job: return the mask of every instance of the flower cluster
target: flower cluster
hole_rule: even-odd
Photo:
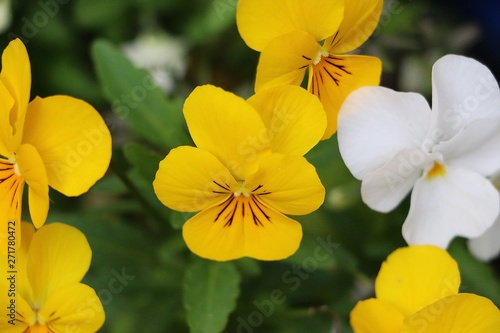
[[[183,225],[183,236],[189,248],[195,253],[203,257],[216,260],[228,260],[247,256],[265,260],[283,259],[293,254],[298,248],[302,235],[300,224],[282,214],[301,215],[310,213],[323,203],[325,191],[313,167],[302,156],[321,139],[329,138],[336,130],[337,114],[344,99],[352,91],[361,86],[379,84],[382,65],[378,58],[344,54],[357,48],[367,39],[376,27],[382,7],[382,1],[366,1],[359,3],[348,1],[270,1],[240,0],[237,9],[237,23],[241,36],[250,47],[261,52],[255,87],[256,94],[247,101],[211,86],[198,87],[187,99],[184,106],[184,114],[190,133],[198,149],[180,147],[172,150],[161,163],[154,184],[155,191],[161,202],[172,209],[184,212],[200,212]],[[308,91],[298,87],[307,71],[309,71]],[[366,33],[359,35],[360,29]]]
[[[0,281],[2,312],[0,316],[0,332],[96,332],[104,323],[104,312],[101,302],[92,288],[80,282],[90,266],[91,250],[84,235],[75,228],[59,223],[45,225],[49,208],[49,187],[69,196],[78,196],[88,191],[105,173],[109,166],[111,155],[111,135],[102,117],[92,106],[82,100],[67,96],[37,97],[30,102],[31,71],[26,47],[17,39],[9,43],[2,56],[2,70],[0,74],[0,183],[0,264],[3,273],[11,273]],[[29,213],[34,224],[21,223],[22,203],[25,184],[28,188]],[[35,234],[33,225],[39,229]]]
[[[8,221],[16,221],[20,226],[24,186],[28,184],[29,211],[34,225],[39,229],[45,222],[49,208],[49,186],[68,196],[78,196],[88,191],[91,186],[105,174],[111,158],[111,136],[105,122],[96,110],[83,100],[61,95],[44,98],[37,97],[30,102],[31,69],[25,45],[17,38],[11,42],[4,52],[2,58],[2,70],[0,74],[0,97],[2,101],[0,108],[0,244],[3,251],[7,247],[3,245],[6,239]]]
[[[255,85],[255,95],[246,101],[230,93],[209,85],[196,88],[184,103],[184,114],[189,131],[197,148],[184,146],[173,149],[160,164],[153,186],[160,201],[169,208],[183,212],[198,212],[183,225],[183,237],[191,251],[205,258],[222,261],[248,256],[263,260],[276,260],[288,257],[297,250],[302,234],[300,224],[283,214],[300,215],[310,213],[322,204],[325,192],[313,166],[302,157],[321,139],[329,139],[338,129],[338,143],[343,160],[353,175],[361,182],[362,200],[375,211],[387,212],[395,208],[412,189],[411,209],[401,231],[410,248],[397,250],[384,264],[376,281],[376,298],[360,302],[352,312],[351,321],[355,332],[497,332],[500,327],[500,311],[489,300],[477,295],[458,293],[460,278],[457,265],[445,250],[454,237],[477,238],[492,226],[500,211],[499,194],[490,179],[500,168],[500,89],[491,72],[474,59],[453,55],[444,56],[435,63],[432,74],[433,96],[432,109],[421,94],[402,93],[378,86],[382,68],[380,59],[349,53],[365,43],[376,27],[384,2],[380,0],[334,1],[239,0],[236,18],[240,35],[250,48],[260,52]],[[299,87],[308,73],[307,90]]]
[[[358,302],[351,314],[351,325],[356,333],[500,332],[500,311],[491,301],[479,295],[459,293],[460,277],[458,265],[445,250],[456,236],[468,238],[471,251],[486,261],[500,252],[500,194],[494,182],[500,172],[500,87],[489,69],[475,60],[457,55],[446,55],[435,63],[432,73],[433,98],[431,107],[422,95],[378,87],[383,67],[379,58],[353,54],[375,31],[383,6],[383,0],[238,0],[236,17],[239,34],[249,47],[260,53],[253,95],[248,100],[209,84],[195,88],[184,102],[183,113],[194,146],[183,145],[170,150],[159,165],[152,186],[158,199],[166,206],[187,216],[181,232],[187,247],[198,256],[219,262],[249,257],[261,260],[282,260],[296,253],[303,237],[301,223],[290,217],[310,214],[323,204],[326,191],[314,166],[304,156],[320,142],[337,134],[340,153],[348,169],[361,183],[362,201],[376,212],[390,212],[411,193],[409,212],[401,232],[409,247],[396,250],[383,263],[375,283],[375,297]],[[30,101],[31,71],[27,51],[21,40],[13,40],[3,53],[0,80],[0,250],[2,272],[8,272],[4,250],[16,245],[17,291],[14,319],[4,311],[0,315],[1,332],[96,332],[104,323],[104,309],[94,289],[81,282],[90,266],[92,252],[85,236],[75,228],[61,223],[45,224],[48,216],[51,188],[67,196],[78,196],[88,191],[107,171],[111,157],[111,135],[101,115],[87,102],[68,96],[36,97]],[[31,223],[21,223],[23,195],[26,186]],[[1,279],[0,292],[8,295],[9,279]],[[0,306],[9,310],[12,301],[1,297]],[[10,239],[12,225],[20,240],[15,244]]]

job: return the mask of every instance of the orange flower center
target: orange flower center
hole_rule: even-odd
[[[26,333],[53,333],[53,331],[49,329],[46,325],[42,325],[37,322],[34,326],[30,326],[27,330]]]
[[[239,182],[240,187],[235,191],[231,190],[228,185],[224,186],[214,181],[223,191],[215,192],[221,194],[226,193],[228,194],[233,193],[226,200],[219,204],[220,210],[214,221],[223,223],[225,227],[229,227],[236,221],[250,221],[259,226],[264,226],[264,222],[270,222],[270,217],[266,212],[269,208],[257,197],[270,194],[271,192],[264,190],[262,184],[252,190],[248,190],[245,186],[244,180]]]
[[[15,162],[0,157],[0,198],[5,202],[9,202],[9,209],[7,213],[10,219],[17,218],[16,212],[18,212],[19,206],[19,196],[22,195],[22,187],[24,183],[24,179],[20,174],[18,166]]]
[[[446,171],[443,165],[439,163],[435,162],[434,163],[433,167],[429,170],[426,176],[426,179],[430,180],[437,177],[446,175]]]

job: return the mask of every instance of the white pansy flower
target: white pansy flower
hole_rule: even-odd
[[[123,45],[123,49],[128,58],[138,67],[143,68],[149,71],[158,86],[159,86],[166,92],[171,92],[175,85],[175,80],[184,77],[187,69],[187,45],[180,39],[175,38],[163,32],[156,32],[154,33],[145,33],[140,35],[133,41]]]
[[[409,244],[431,244],[445,248],[456,235],[471,238],[479,236],[492,225],[499,213],[500,207],[499,193],[487,178],[500,168],[500,89],[491,72],[483,65],[473,59],[454,55],[447,55],[438,60],[433,66],[432,77],[433,100],[431,109],[423,96],[415,93],[402,93],[381,87],[364,87],[352,93],[345,102],[339,114],[338,138],[341,155],[353,175],[362,181],[361,190],[363,201],[374,210],[381,212],[392,211],[412,189],[409,213],[403,225],[403,236]]]

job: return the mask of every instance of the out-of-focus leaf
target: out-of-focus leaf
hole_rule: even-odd
[[[159,162],[164,158],[164,156],[140,144],[136,143],[130,143],[125,145],[123,149],[126,158],[134,168],[136,168],[144,178],[152,183],[155,177],[156,173],[158,169]]]
[[[170,210],[161,203],[154,192],[153,186],[152,184],[158,169],[159,162],[163,159],[162,155],[142,145],[135,143],[130,143],[125,146],[123,150],[125,158],[132,166],[132,170],[128,172],[128,176],[136,188],[140,193],[141,197],[145,200],[145,203],[149,208],[154,210],[153,214],[158,218],[165,222],[169,221]],[[165,228],[161,228],[161,230],[165,230]]]
[[[185,212],[173,211],[170,215],[170,222],[171,226],[175,229],[181,229],[185,222],[198,213],[196,212]]]
[[[229,314],[233,311],[236,306],[236,300],[239,295],[240,274],[232,262],[216,262],[195,258],[193,262],[187,270],[184,282],[184,293],[183,300],[191,333],[217,333],[222,331],[227,323]]]
[[[330,236],[326,237],[314,236],[307,234],[304,235],[299,248],[295,254],[285,260],[286,261],[299,266],[303,267],[307,270],[315,271],[316,269],[329,270],[334,269],[337,265],[337,260],[335,256],[335,253],[340,245],[332,241]]]
[[[113,111],[128,123],[137,135],[161,147],[175,147],[189,142],[182,115],[182,99],[167,100],[160,88],[155,85],[152,77],[147,71],[134,67],[119,49],[109,42],[102,40],[98,40],[93,44],[92,55],[98,77],[103,89],[105,96],[111,104]]]
[[[246,276],[250,276],[255,277],[261,275],[262,271],[258,260],[251,258],[245,257],[235,261],[236,265],[242,273]]]
[[[68,95],[88,101],[102,100],[99,89],[92,75],[88,70],[88,68],[82,67],[80,65],[74,58],[63,56],[57,58],[57,63],[53,63],[46,67],[47,72],[51,74],[46,76],[42,79],[46,83],[48,82],[56,88],[59,94],[63,94]]]
[[[144,178],[141,172],[137,168],[133,168],[130,172],[127,173],[127,176],[130,180],[135,188],[135,190],[140,192],[140,197],[144,200],[143,204],[145,204],[146,208],[154,211],[148,212],[159,220],[159,223],[164,223],[165,225],[157,226],[160,228],[155,228],[157,232],[166,232],[168,228],[166,226],[169,220],[170,209],[163,205],[159,200],[154,192],[153,188],[152,183]]]
[[[125,194],[128,190],[121,180],[115,175],[108,175],[99,181],[93,186],[92,191],[99,192],[107,194]]]
[[[216,37],[222,32],[235,24],[236,10],[237,1],[231,0],[214,0],[210,2],[209,8],[199,12],[199,14],[192,16],[187,26],[184,34],[189,41],[194,44],[204,44],[208,43]]]
[[[88,28],[94,28],[105,27],[111,21],[121,17],[123,13],[127,10],[127,1],[121,0],[108,0],[104,1],[98,0],[77,0],[75,3],[74,11],[76,23]]]
[[[181,0],[157,1],[159,0],[129,0],[131,4],[144,10],[153,10],[156,12],[164,11],[164,12],[168,11],[172,12],[180,6],[184,4],[185,5],[191,6],[191,3],[186,3]]]

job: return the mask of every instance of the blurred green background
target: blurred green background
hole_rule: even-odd
[[[401,235],[401,226],[408,211],[408,200],[390,214],[374,213],[360,201],[360,183],[352,177],[340,158],[335,137],[318,145],[306,156],[316,167],[327,190],[327,198],[322,208],[311,215],[296,217],[303,224],[304,236],[300,250],[288,260],[262,263],[248,258],[226,263],[215,263],[198,258],[188,251],[182,239],[180,228],[190,215],[170,211],[157,200],[151,186],[159,162],[174,146],[191,143],[182,116],[182,102],[195,86],[210,83],[245,97],[251,96],[258,54],[247,47],[238,34],[235,23],[236,0],[28,0],[10,2],[0,42],[3,49],[12,38],[21,38],[27,46],[32,66],[32,97],[65,94],[84,99],[96,107],[105,118],[114,138],[113,158],[108,174],[88,193],[78,198],[67,198],[52,190],[49,222],[59,221],[76,226],[86,234],[93,251],[92,267],[83,281],[95,289],[104,305],[107,319],[101,332],[127,333],[132,332],[351,332],[348,324],[349,312],[358,300],[373,295],[373,281],[383,260],[396,248],[405,245]],[[431,65],[442,55],[452,53],[471,56],[484,63],[499,77],[499,3],[494,1],[441,1],[387,1],[377,31],[359,52],[381,57],[384,69],[381,85],[404,91],[418,91],[430,99]],[[456,239],[449,250],[459,263],[462,275],[462,291],[483,294],[500,306],[500,260],[482,264],[470,255],[463,239]]]

